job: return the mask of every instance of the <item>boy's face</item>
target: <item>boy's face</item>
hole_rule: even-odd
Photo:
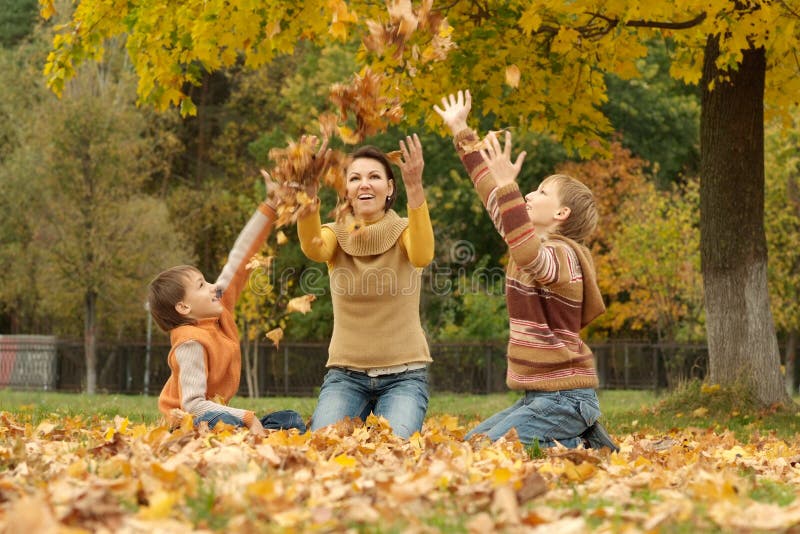
[[[538,229],[548,229],[566,218],[569,213],[569,208],[562,206],[560,201],[558,184],[554,181],[543,181],[539,186],[537,190],[533,191],[525,196],[526,204],[529,216],[534,226]]]
[[[223,310],[221,300],[217,294],[217,289],[215,284],[208,283],[200,272],[190,272],[186,279],[185,292],[184,299],[176,304],[176,310],[187,317],[197,320],[209,318],[216,318],[220,316]]]

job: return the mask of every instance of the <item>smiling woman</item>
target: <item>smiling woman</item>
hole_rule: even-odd
[[[406,438],[421,428],[428,404],[427,366],[432,360],[419,315],[421,270],[433,259],[433,233],[422,187],[423,156],[419,138],[415,135],[400,142],[402,158],[399,164],[408,199],[408,218],[402,218],[392,209],[396,191],[396,182],[388,157],[379,149],[368,145],[352,153],[346,170],[345,217],[334,223],[321,225],[318,202],[316,210],[298,219],[298,232],[303,252],[312,260],[326,262],[329,268],[334,316],[333,333],[329,348],[328,371],[321,388],[318,404],[311,421],[312,431],[349,417],[365,420],[370,413],[386,417],[396,435]]]

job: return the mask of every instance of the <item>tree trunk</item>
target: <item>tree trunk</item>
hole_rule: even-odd
[[[85,318],[84,341],[86,368],[86,393],[91,394],[96,393],[96,381],[97,377],[96,366],[96,306],[97,294],[91,290],[86,293],[85,300]]]
[[[247,339],[248,324],[245,319],[241,331],[245,333],[243,342],[241,342],[242,352],[242,359],[244,363],[244,371],[248,392],[248,397],[253,397],[253,386],[250,365],[250,345]]]
[[[255,337],[253,343],[252,362],[251,369],[252,375],[252,380],[254,385],[253,390],[253,394],[250,396],[254,398],[260,396],[260,389],[258,368],[259,356],[259,334],[257,333]]]
[[[790,401],[781,378],[779,349],[770,309],[767,281],[767,252],[764,225],[764,162],[763,99],[766,69],[764,48],[746,50],[737,71],[729,73],[729,81],[720,82],[715,62],[719,52],[717,38],[709,37],[705,50],[702,84],[700,221],[702,270],[704,289],[709,360],[708,381],[725,386],[743,385],[762,406]],[[708,89],[713,80],[713,90]]]
[[[788,394],[793,395],[795,388],[796,347],[797,330],[791,329],[788,333],[785,349],[785,382]]]

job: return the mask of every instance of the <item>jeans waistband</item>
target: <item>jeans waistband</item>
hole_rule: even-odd
[[[368,376],[373,377],[382,376],[392,374],[396,374],[404,372],[426,368],[428,364],[423,362],[413,362],[415,363],[403,364],[394,366],[374,368],[362,369],[348,367],[344,367],[344,369],[365,374]]]

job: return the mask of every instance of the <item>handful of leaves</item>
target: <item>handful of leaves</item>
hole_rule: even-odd
[[[338,190],[344,188],[343,162],[346,156],[340,152],[327,149],[327,136],[325,137],[321,148],[317,149],[318,139],[314,136],[302,136],[299,141],[290,141],[286,148],[272,148],[268,154],[275,163],[271,173],[261,170],[265,177],[274,181],[275,187],[273,198],[276,204],[277,217],[276,226],[280,227],[290,223],[296,223],[298,218],[312,210],[316,201],[316,194],[321,181]]]

